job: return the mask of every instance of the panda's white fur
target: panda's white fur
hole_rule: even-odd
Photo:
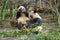
[[[21,9],[25,9],[25,7],[24,6],[20,6],[18,9],[18,10]]]
[[[23,12],[27,11],[26,10],[24,6],[21,6],[17,9],[20,10]]]
[[[37,18],[42,19],[38,13],[34,13],[34,11],[31,11],[30,14],[33,18],[33,19]]]
[[[18,25],[19,23],[26,24],[27,24],[26,20],[27,21],[31,20],[23,14],[22,15],[22,16],[17,19]]]
[[[19,17],[17,20],[19,25],[20,21],[22,24],[26,24],[26,21],[30,19],[26,17]]]

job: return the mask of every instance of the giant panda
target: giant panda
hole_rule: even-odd
[[[29,25],[29,23],[30,19],[23,14],[22,15],[24,16],[19,17],[17,20],[18,26],[17,24],[18,28],[19,29],[20,29],[25,26],[28,27]]]
[[[27,26],[28,20],[29,22],[28,13],[27,14],[26,10],[24,6],[20,6],[18,9],[17,16],[16,14],[17,25],[18,29],[21,29],[24,25]]]
[[[43,30],[42,29],[41,24],[42,26],[42,18],[38,13],[36,10],[34,10],[29,13],[32,20],[32,22],[30,23],[34,24],[33,27],[34,28],[38,27],[39,31]],[[37,23],[39,24],[36,24]]]

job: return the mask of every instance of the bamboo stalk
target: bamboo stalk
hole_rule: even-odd
[[[14,17],[14,4],[12,7],[12,17]]]
[[[5,1],[3,2],[2,0],[3,4],[2,2],[1,14],[1,18],[2,20],[2,15],[4,7]]]
[[[42,0],[38,0],[40,1],[40,6],[43,6],[41,4]]]
[[[6,12],[6,8],[8,0],[6,0],[5,3],[3,12],[2,19],[3,21],[5,18]]]
[[[1,20],[1,16],[2,4],[2,0],[0,0],[0,18]]]
[[[12,6],[12,17],[14,17],[14,3]],[[13,4],[14,2],[14,0],[13,0]]]
[[[1,19],[1,10],[0,10],[0,19]],[[1,8],[0,8],[1,9]]]

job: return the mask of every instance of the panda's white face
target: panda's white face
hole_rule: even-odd
[[[24,6],[21,6],[17,9],[20,10],[23,12],[27,11],[26,10]]]

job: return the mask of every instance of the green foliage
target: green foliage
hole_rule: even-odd
[[[23,31],[21,30],[16,29],[16,30],[11,31],[3,30],[5,31],[0,31],[0,37],[21,37],[23,35],[24,36],[25,35],[25,38],[27,35],[28,38],[32,38],[33,40],[33,38],[37,40],[60,40],[60,33],[59,29],[55,28],[50,32],[40,32],[37,34],[35,34],[31,33],[33,34],[30,33],[29,35],[24,34]]]
[[[4,30],[2,31],[0,31],[0,37],[19,37],[21,35],[22,31],[20,30],[15,30],[8,32],[10,31]]]
[[[38,34],[37,39],[38,40],[60,40],[60,33],[59,29],[55,28],[50,32],[48,33],[42,33]]]

